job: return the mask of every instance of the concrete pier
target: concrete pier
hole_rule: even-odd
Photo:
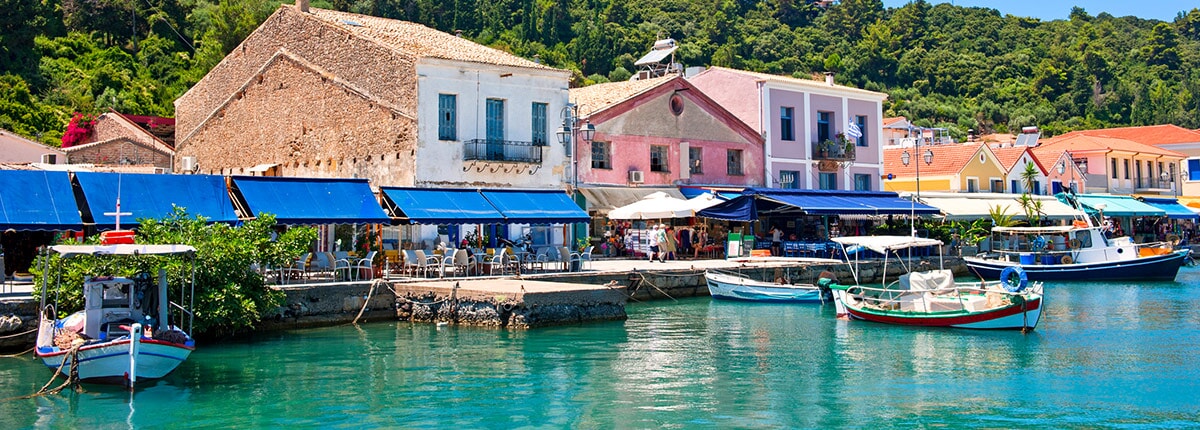
[[[594,285],[510,278],[494,279],[464,279],[458,280],[420,280],[394,284],[397,300],[396,316],[401,320],[420,322],[442,322],[463,325],[527,328],[602,320],[622,320],[626,318],[625,307],[627,295],[625,287],[613,282],[602,285]]]

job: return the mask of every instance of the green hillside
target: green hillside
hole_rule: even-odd
[[[459,30],[473,40],[576,72],[576,85],[626,79],[636,70],[632,63],[659,38],[672,37],[680,43],[677,60],[688,66],[716,65],[800,77],[833,70],[841,83],[891,94],[884,114],[909,116],[923,126],[946,126],[960,139],[969,127],[984,132],[1004,132],[1033,124],[1052,134],[1083,128],[1171,123],[1190,128],[1200,127],[1200,8],[1179,16],[1172,22],[1091,14],[1077,7],[1068,20],[1049,21],[1002,15],[997,10],[917,2],[887,10],[879,0],[845,0],[825,10],[806,0],[731,0],[644,2],[621,0],[335,0],[313,2],[313,6],[420,22],[447,32]],[[131,114],[173,116],[173,102],[276,9],[279,1],[219,0],[0,0],[4,13],[0,20],[0,127],[56,145],[74,112],[97,113],[112,108]]]

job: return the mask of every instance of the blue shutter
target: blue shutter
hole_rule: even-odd
[[[456,96],[449,94],[439,94],[439,108],[438,112],[439,136],[439,140],[457,140],[456,131]]]
[[[543,146],[547,144],[547,120],[546,116],[547,104],[534,102],[532,106],[532,141],[534,145]]]
[[[503,147],[505,134],[503,117],[504,113],[504,104],[503,100],[497,99],[487,99],[486,104],[486,149],[487,159],[492,160],[503,160]]]
[[[856,122],[858,127],[862,135],[857,139],[856,145],[860,147],[868,147],[868,132],[867,125],[866,116],[856,116]]]

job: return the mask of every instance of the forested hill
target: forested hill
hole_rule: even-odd
[[[635,69],[632,63],[660,38],[671,37],[680,43],[677,60],[688,66],[715,65],[803,77],[828,70],[836,72],[838,82],[891,94],[884,114],[909,116],[923,126],[945,126],[960,139],[968,129],[1003,132],[1035,123],[1051,134],[1081,128],[1168,123],[1200,129],[1200,10],[1194,9],[1170,22],[1097,14],[1076,7],[1068,20],[1047,21],[1000,14],[997,10],[915,2],[889,10],[878,0],[846,0],[824,9],[807,0],[686,0],[664,1],[600,0],[332,0],[318,0],[314,6],[419,22],[449,32],[462,29],[465,37],[530,58],[538,54],[544,63],[577,71],[576,85],[627,79]],[[98,113],[111,108],[130,114],[173,116],[173,102],[276,9],[279,1],[241,0],[0,0],[0,127],[56,145],[73,112]]]

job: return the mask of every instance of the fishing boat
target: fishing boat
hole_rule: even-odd
[[[781,279],[780,282],[765,282],[729,273],[707,270],[705,276],[710,296],[715,299],[769,302],[793,302],[822,303],[831,299],[829,288],[824,289],[812,284],[800,284]]]
[[[166,269],[160,269],[156,277],[144,271],[131,277],[95,276],[86,278],[82,284],[84,309],[63,318],[57,318],[58,303],[47,303],[50,288],[42,288],[40,320],[35,354],[46,366],[69,377],[88,382],[117,383],[132,387],[138,380],[164,377],[184,361],[196,347],[190,332],[193,316],[188,309],[194,293],[193,284],[181,289],[178,303],[171,301],[168,295]],[[108,244],[104,245],[59,245],[50,247],[50,251],[59,255],[61,262],[82,256],[170,256],[191,257],[195,251],[192,247],[183,245]],[[43,285],[48,285],[50,270],[44,270]],[[181,329],[186,320],[189,330]],[[61,274],[53,279],[63,279]],[[61,291],[54,294],[57,299]]]
[[[1171,281],[1175,279],[1181,266],[1189,259],[1190,249],[1175,250],[1172,242],[1134,243],[1131,237],[1108,238],[1104,233],[1103,228],[1092,223],[1090,217],[1073,221],[1072,225],[1041,227],[993,227],[991,231],[992,251],[974,256],[965,256],[964,261],[971,271],[983,279],[998,279],[1004,270],[1013,267],[1021,267],[1029,279],[1043,281],[1115,281],[1130,280],[1153,281]]]
[[[864,236],[835,238],[845,251],[854,279],[854,284],[844,285],[825,277],[817,283],[832,289],[838,317],[898,325],[979,329],[1010,329],[1033,330],[1040,319],[1043,299],[1041,282],[1030,282],[1020,267],[1009,268],[998,281],[982,282],[958,282],[951,271],[943,268],[928,270],[912,270],[915,266],[912,261],[901,258],[904,251],[919,247],[942,246],[940,240],[902,236]],[[864,248],[884,255],[882,279],[878,287],[861,285],[859,281],[859,265],[857,257]],[[894,257],[904,268],[905,273],[892,280],[887,279],[888,266]]]

